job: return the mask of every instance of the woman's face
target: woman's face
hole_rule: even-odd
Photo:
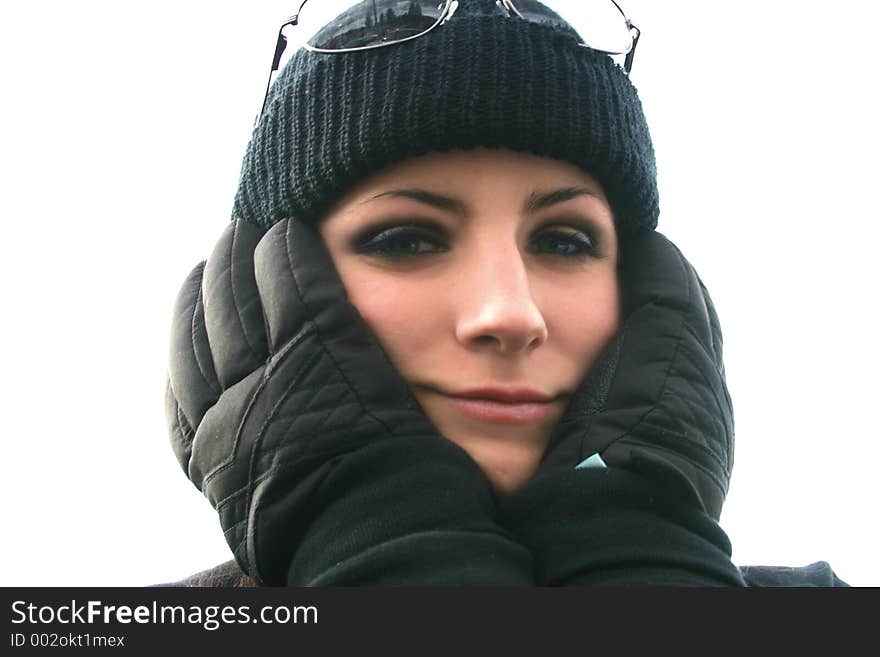
[[[320,229],[350,299],[376,336],[433,424],[445,437],[461,446],[477,462],[498,494],[512,493],[534,474],[554,427],[563,415],[570,397],[618,327],[617,238],[611,210],[598,181],[578,168],[562,161],[509,151],[481,149],[436,153],[404,161],[373,176],[343,196],[324,218]]]

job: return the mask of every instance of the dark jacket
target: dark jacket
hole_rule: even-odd
[[[819,561],[809,565],[800,567],[764,566],[744,566],[739,568],[747,585],[751,587],[845,587],[850,586],[835,575],[828,562]],[[179,581],[156,585],[167,587],[254,587],[255,583],[240,569],[234,560],[231,560],[192,575]]]

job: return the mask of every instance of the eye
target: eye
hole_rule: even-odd
[[[574,229],[570,230],[561,230],[557,229],[541,233],[534,241],[530,252],[542,255],[557,255],[565,258],[584,259],[591,257],[598,257],[598,247],[596,241],[589,232]]]
[[[411,226],[397,226],[385,229],[372,229],[365,235],[356,237],[354,241],[354,250],[358,253],[378,256],[383,258],[399,260],[443,252],[448,250],[442,243],[442,239],[433,232]]]
[[[417,220],[404,224],[388,222],[368,228],[352,238],[351,247],[355,253],[391,260],[408,260],[446,252],[450,250],[444,230],[433,222]],[[531,254],[557,256],[569,260],[581,260],[600,257],[598,243],[589,228],[581,229],[571,226],[560,226],[554,229],[541,231],[532,241],[527,249]]]

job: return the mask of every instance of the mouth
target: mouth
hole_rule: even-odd
[[[463,414],[478,420],[495,423],[522,425],[545,421],[550,418],[557,412],[560,399],[529,390],[478,389],[454,394],[439,392],[451,405]]]

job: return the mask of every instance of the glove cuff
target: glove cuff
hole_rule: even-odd
[[[744,586],[741,574],[731,561],[731,546],[727,535],[707,514],[687,505],[683,505],[647,480],[635,474],[614,468],[576,470],[539,476],[500,506],[500,521],[534,554],[537,585]]]
[[[496,507],[492,489],[477,465],[462,448],[442,437],[433,435],[382,439],[350,453],[329,460],[287,491],[274,491],[269,487],[258,487],[254,495],[254,536],[261,584],[297,586],[369,585],[406,582],[411,585],[532,584],[531,556],[496,521]]]

